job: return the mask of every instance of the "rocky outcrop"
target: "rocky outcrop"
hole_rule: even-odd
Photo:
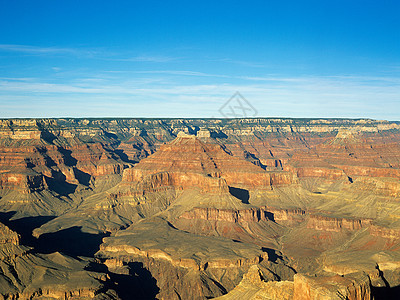
[[[371,224],[372,220],[368,219],[341,218],[311,214],[307,222],[307,228],[326,231],[330,231],[339,232],[345,230],[353,231],[361,229],[367,227]]]
[[[269,220],[268,212],[261,208],[262,209],[255,208],[239,210],[218,209],[212,208],[195,208],[182,214],[179,218],[190,219],[188,220],[200,219],[210,221],[223,221],[235,223],[248,222],[256,222]]]
[[[385,177],[381,178],[375,177],[358,177],[354,182],[354,186],[353,188],[358,190],[362,192],[366,192],[387,197],[391,197],[393,200],[397,200],[400,196],[400,181],[397,179],[400,177],[394,178],[389,178]]]
[[[400,232],[399,228],[390,228],[373,224],[369,227],[369,231],[371,235],[388,239],[395,240],[399,240],[400,238]]]
[[[31,170],[27,169],[19,169],[21,170],[16,170],[0,173],[0,189],[16,189],[21,192],[26,194],[31,193],[36,191],[40,191],[47,187],[42,174],[39,174]]]
[[[37,126],[39,122],[38,120],[30,119],[17,119],[13,120],[0,120],[0,138],[9,138],[17,140],[37,139],[41,139],[41,132]]]
[[[304,220],[306,216],[306,211],[303,210],[298,208],[288,209],[280,209],[268,206],[264,207],[262,207],[262,209],[268,217],[270,219],[280,224],[282,224],[286,226],[292,226],[304,221]]]
[[[101,260],[116,259],[126,264],[137,261],[142,262],[146,269],[150,271],[153,277],[157,280],[157,284],[160,289],[159,298],[168,299],[191,298],[205,299],[207,297],[222,295],[223,291],[232,289],[241,279],[242,274],[252,265],[268,259],[268,254],[252,244],[239,243],[219,237],[209,237],[194,235],[178,230],[170,224],[160,219],[155,219],[151,221],[142,222],[130,227],[120,234],[105,238],[96,256]],[[174,277],[178,280],[170,280]]]
[[[168,187],[173,187],[177,189],[200,188],[203,192],[216,193],[228,193],[228,186],[237,186],[269,188],[274,185],[283,185],[292,183],[295,180],[291,174],[284,172],[267,172],[245,160],[234,157],[225,152],[221,146],[210,141],[207,143],[200,140],[196,136],[180,133],[176,139],[168,144],[162,145],[159,151],[144,159],[133,168],[125,169],[123,176],[122,185],[135,185],[136,192],[132,190],[132,195],[141,194],[163,188]]]
[[[116,247],[104,245],[100,247],[100,253],[107,253],[107,255],[112,257],[112,253],[123,253],[132,257],[136,257],[143,259],[164,260],[169,262],[175,267],[186,268],[199,271],[203,271],[209,268],[218,268],[223,269],[230,268],[247,267],[254,264],[257,264],[265,259],[268,260],[268,253],[263,253],[258,256],[251,258],[225,259],[221,258],[215,259],[211,259],[207,261],[200,261],[194,258],[174,258],[167,253],[159,249],[141,250],[137,247],[125,245]]]
[[[111,176],[116,175],[121,176],[125,165],[108,147],[98,143],[87,144],[75,140],[73,145],[63,146],[64,147],[49,144],[42,139],[36,140],[30,139],[22,143],[13,141],[7,143],[0,139],[0,190],[14,190],[26,194],[55,188],[56,192],[66,193],[62,190],[72,190],[71,185],[76,185],[80,184],[88,186],[96,178]]]
[[[335,299],[364,300],[370,300],[371,298],[370,280],[367,274],[361,273],[356,273],[343,276],[336,275],[329,277],[313,277],[300,274],[296,274],[294,278],[294,295],[293,300],[303,300],[326,299]]]
[[[252,265],[249,269],[247,273],[243,275],[243,278],[240,283],[231,291],[227,294],[215,299],[222,300],[234,300],[238,299],[245,300],[254,300],[258,299],[273,300],[289,300],[293,299],[293,289],[294,283],[290,281],[265,281],[262,273],[260,269],[257,265]]]
[[[289,166],[285,168],[285,170],[290,171],[294,173],[300,178],[309,177],[320,178],[324,178],[330,180],[336,180],[343,179],[347,178],[342,170],[331,167],[333,168],[331,168],[319,166],[312,166],[312,164],[310,164],[310,166],[299,167],[295,167]]]
[[[189,188],[200,188],[203,193],[209,192],[210,193],[227,193],[229,190],[225,180],[223,178],[213,177],[195,173],[175,172],[161,172],[149,175],[144,177],[140,170],[134,168],[124,171],[123,184],[131,183],[136,184],[135,188],[137,192],[132,192],[132,195],[145,195],[146,193],[153,192],[164,189],[167,187],[172,187],[181,190]]]
[[[11,230],[6,226],[4,224],[0,223],[0,244],[3,245],[11,244],[14,245],[19,245],[19,237],[17,233]]]
[[[287,169],[297,173],[298,177],[320,177],[335,180],[341,177],[346,176],[353,178],[361,176],[399,178],[400,172],[398,161],[399,153],[400,148],[398,142],[394,142],[398,139],[397,135],[393,136],[388,132],[375,135],[371,135],[363,134],[360,128],[351,130],[349,129],[340,129],[335,137],[323,143],[320,143],[308,150],[296,153],[290,160],[289,165]]]

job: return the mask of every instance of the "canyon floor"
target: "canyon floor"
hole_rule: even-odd
[[[400,122],[370,120],[257,118],[253,119],[13,119],[0,121],[0,299],[295,299],[400,299]]]

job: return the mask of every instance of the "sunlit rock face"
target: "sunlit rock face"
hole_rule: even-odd
[[[295,177],[289,173],[280,171],[268,172],[244,159],[232,156],[225,152],[221,146],[207,136],[205,140],[201,140],[195,136],[187,134],[183,132],[179,132],[177,138],[169,143],[162,145],[157,152],[142,160],[133,168],[125,169],[123,176],[122,183],[128,184],[133,183],[140,183],[142,191],[155,190],[166,186],[170,186],[180,189],[184,189],[197,187],[206,193],[225,193],[229,192],[228,186],[237,186],[265,188],[271,188],[272,185],[286,185],[295,181]]]
[[[330,277],[321,277],[323,278],[304,276],[306,275],[296,274],[294,280],[294,295],[293,299],[303,300],[314,299],[341,299],[341,297],[345,299],[364,300],[371,299],[371,295],[370,280],[366,274],[358,273],[357,273],[346,276],[341,276],[337,275]]]
[[[74,119],[0,120],[0,230],[1,260],[0,289],[2,297],[15,298],[50,297],[54,299],[94,298],[103,299],[129,299],[133,290],[138,296],[162,299],[292,299],[377,299],[399,297],[400,270],[400,125],[395,122],[367,120],[344,120],[268,119],[228,119]]]

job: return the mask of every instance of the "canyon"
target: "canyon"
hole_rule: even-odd
[[[291,119],[269,118],[227,119],[7,119],[0,122],[0,299],[322,299],[398,299],[400,295],[400,123],[365,119]]]

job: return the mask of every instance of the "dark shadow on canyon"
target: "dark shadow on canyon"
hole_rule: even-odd
[[[400,299],[400,285],[393,287],[371,287],[372,299],[375,300],[395,300]]]
[[[268,255],[268,260],[273,262],[276,263],[278,259],[282,260],[283,258],[282,256],[278,254],[276,250],[270,248],[262,247],[261,249],[262,251],[267,253]]]
[[[58,147],[58,151],[63,155],[64,164],[67,166],[72,167],[76,165],[77,163],[77,159],[76,159],[71,155],[73,151],[65,149],[61,147]]]
[[[75,177],[81,185],[89,186],[90,181],[91,177],[91,175],[76,168],[73,169]]]
[[[77,187],[77,185],[66,182],[66,180],[65,175],[60,172],[59,173],[55,173],[54,172],[53,177],[50,177],[44,176],[46,182],[50,190],[51,190],[62,196],[67,196],[70,194],[74,193]]]
[[[394,299],[400,299],[400,285],[391,288],[389,283],[385,277],[383,272],[380,268],[378,264],[377,263],[375,268],[376,268],[378,272],[378,275],[381,279],[385,285],[384,287],[371,287],[371,292],[373,300]]]
[[[32,246],[34,247],[34,252],[47,254],[55,252],[59,252],[74,257],[82,256],[89,257],[94,257],[94,254],[98,251],[103,238],[104,237],[109,236],[109,234],[94,234],[82,232],[80,227],[74,225],[74,227],[63,229],[53,233],[48,233],[42,234],[39,238],[35,240]]]
[[[20,235],[20,244],[33,247],[38,240],[34,237],[32,235],[33,230],[54,219],[54,216],[44,216],[26,217],[14,220],[10,220],[15,213],[16,212],[8,212],[4,213],[0,213],[0,222],[1,222]]]
[[[113,151],[116,153],[114,154],[118,155],[118,156],[122,161],[130,163],[138,163],[138,161],[133,160],[129,159],[128,155],[124,152],[125,151],[121,149],[117,149]]]
[[[124,266],[125,274],[119,274],[109,271],[105,265],[100,263],[92,262],[85,270],[96,272],[107,273],[111,279],[106,282],[105,289],[112,289],[116,291],[121,300],[141,299],[145,300],[156,299],[156,295],[161,291],[157,285],[157,281],[147,269],[145,268],[141,262],[129,262]]]
[[[245,189],[238,188],[229,186],[229,191],[231,195],[237,198],[243,202],[245,204],[249,204],[249,197],[250,199],[249,191]]]
[[[37,238],[32,235],[33,230],[39,227],[55,218],[54,216],[44,216],[28,217],[12,220],[16,212],[0,212],[0,222],[1,222],[20,235],[20,244],[32,247],[31,253],[36,254],[48,254],[58,252],[76,258],[80,256],[89,257],[93,257],[98,250],[103,238],[110,234],[93,234],[82,232],[80,227],[75,226],[52,233],[46,233]],[[116,291],[121,300],[140,299],[155,299],[160,290],[157,285],[157,281],[148,270],[144,268],[142,262],[131,262],[127,264],[127,274],[118,274],[108,271],[107,267],[103,264],[93,261],[84,269],[91,271],[105,273],[109,274],[110,278],[106,283],[105,290],[110,288]]]
[[[53,134],[44,128],[43,127],[43,126],[38,125],[39,128],[41,128],[41,138],[51,144],[53,144],[53,141],[58,138]]]
[[[268,219],[274,222],[275,222],[274,214],[272,212],[264,211],[264,216]]]
[[[229,137],[226,134],[221,131],[215,132],[217,131],[214,131],[210,132],[210,136],[213,138],[226,139]]]
[[[20,244],[34,248],[30,251],[33,253],[38,253],[47,254],[55,252],[59,252],[74,257],[82,256],[93,257],[98,250],[103,238],[110,234],[94,234],[82,232],[80,227],[75,226],[70,228],[60,230],[53,233],[45,233],[37,238],[32,235],[33,230],[54,219],[54,216],[46,216],[26,217],[14,220],[10,220],[15,213],[16,212],[8,212],[4,213],[0,213],[0,222],[1,222],[20,235]]]

